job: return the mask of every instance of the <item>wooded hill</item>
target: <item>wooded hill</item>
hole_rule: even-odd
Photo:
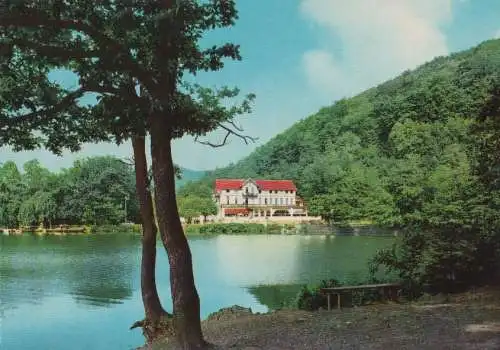
[[[295,180],[300,193],[308,202],[313,211],[335,221],[367,219],[380,223],[397,225],[412,217],[425,217],[431,220],[447,220],[467,210],[464,200],[469,200],[465,192],[470,191],[477,197],[483,190],[493,195],[488,188],[495,183],[496,161],[483,152],[498,144],[498,138],[492,138],[492,132],[498,129],[498,118],[484,118],[499,115],[495,105],[500,84],[500,40],[489,40],[471,49],[444,57],[438,57],[412,71],[406,71],[398,77],[351,98],[341,100],[300,121],[237,163],[210,173],[202,181],[206,186],[216,177],[239,178],[254,177],[274,179],[284,178]]]

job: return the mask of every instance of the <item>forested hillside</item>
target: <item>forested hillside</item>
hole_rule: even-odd
[[[500,278],[500,40],[490,40],[466,51],[435,59],[413,71],[407,71],[395,78],[352,98],[341,100],[298,123],[259,148],[246,158],[231,166],[217,170],[202,180],[200,188],[205,188],[216,177],[240,178],[251,177],[295,179],[300,193],[306,200],[311,213],[320,215],[328,221],[339,222],[368,219],[377,224],[399,226],[404,233],[391,249],[379,252],[373,261],[372,272],[382,265],[397,273],[413,293],[419,294],[422,286],[427,285],[442,291],[465,286],[496,283]]]
[[[492,184],[491,173],[494,159],[478,152],[480,147],[492,147],[490,133],[484,134],[479,128],[489,122],[479,117],[496,111],[487,112],[488,104],[494,103],[500,75],[500,40],[489,40],[472,49],[445,57],[439,57],[413,71],[407,71],[395,79],[386,82],[355,97],[338,101],[334,104],[299,122],[254,151],[251,155],[235,164],[215,171],[203,179],[204,184],[217,177],[240,178],[251,177],[288,178],[296,181],[300,194],[308,201],[312,210],[328,219],[342,220],[370,219],[379,223],[396,225],[415,217],[424,217],[430,220],[446,220],[467,210],[461,201],[468,190],[477,195],[478,178],[486,179],[490,175],[487,185]]]

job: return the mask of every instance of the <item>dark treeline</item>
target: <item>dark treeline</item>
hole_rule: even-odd
[[[439,58],[352,98],[343,99],[296,124],[237,163],[215,171],[200,182],[207,184],[217,177],[244,178],[248,177],[287,178],[295,180],[312,213],[332,222],[370,220],[377,224],[400,227],[408,231],[393,249],[378,254],[375,266],[380,263],[398,271],[402,278],[415,284],[454,285],[464,281],[468,284],[493,282],[499,269],[500,225],[500,141],[500,40],[490,40],[466,51]]]
[[[135,189],[135,180],[133,168],[117,158],[110,156],[102,156],[75,161],[72,167],[56,172],[52,172],[45,168],[36,160],[26,162],[21,170],[11,161],[0,164],[0,227],[11,227],[38,225],[42,223],[47,227],[57,224],[90,224],[97,225],[122,223],[126,220],[138,222],[138,207]]]

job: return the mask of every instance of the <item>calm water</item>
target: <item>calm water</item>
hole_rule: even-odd
[[[1,237],[0,272],[1,349],[83,349],[100,349],[105,350],[130,349],[144,344],[141,329],[129,330],[130,325],[143,316],[140,292],[140,239],[126,235],[103,235],[99,236],[49,237]],[[201,302],[202,318],[223,307],[235,304],[250,307],[255,311],[264,312],[278,302],[281,295],[278,290],[255,286],[278,284],[314,283],[322,279],[334,277],[343,280],[363,278],[366,273],[366,261],[377,249],[389,245],[393,239],[388,237],[261,236],[222,236],[205,239],[190,239],[193,255],[194,271]],[[168,261],[161,245],[158,253],[157,284],[164,306],[170,310],[170,295]]]

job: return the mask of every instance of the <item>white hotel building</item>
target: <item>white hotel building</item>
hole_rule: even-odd
[[[304,203],[297,195],[297,189],[292,180],[279,180],[227,179],[218,179],[215,181],[214,194],[214,198],[219,209],[218,217],[233,216],[300,216],[307,215]]]

